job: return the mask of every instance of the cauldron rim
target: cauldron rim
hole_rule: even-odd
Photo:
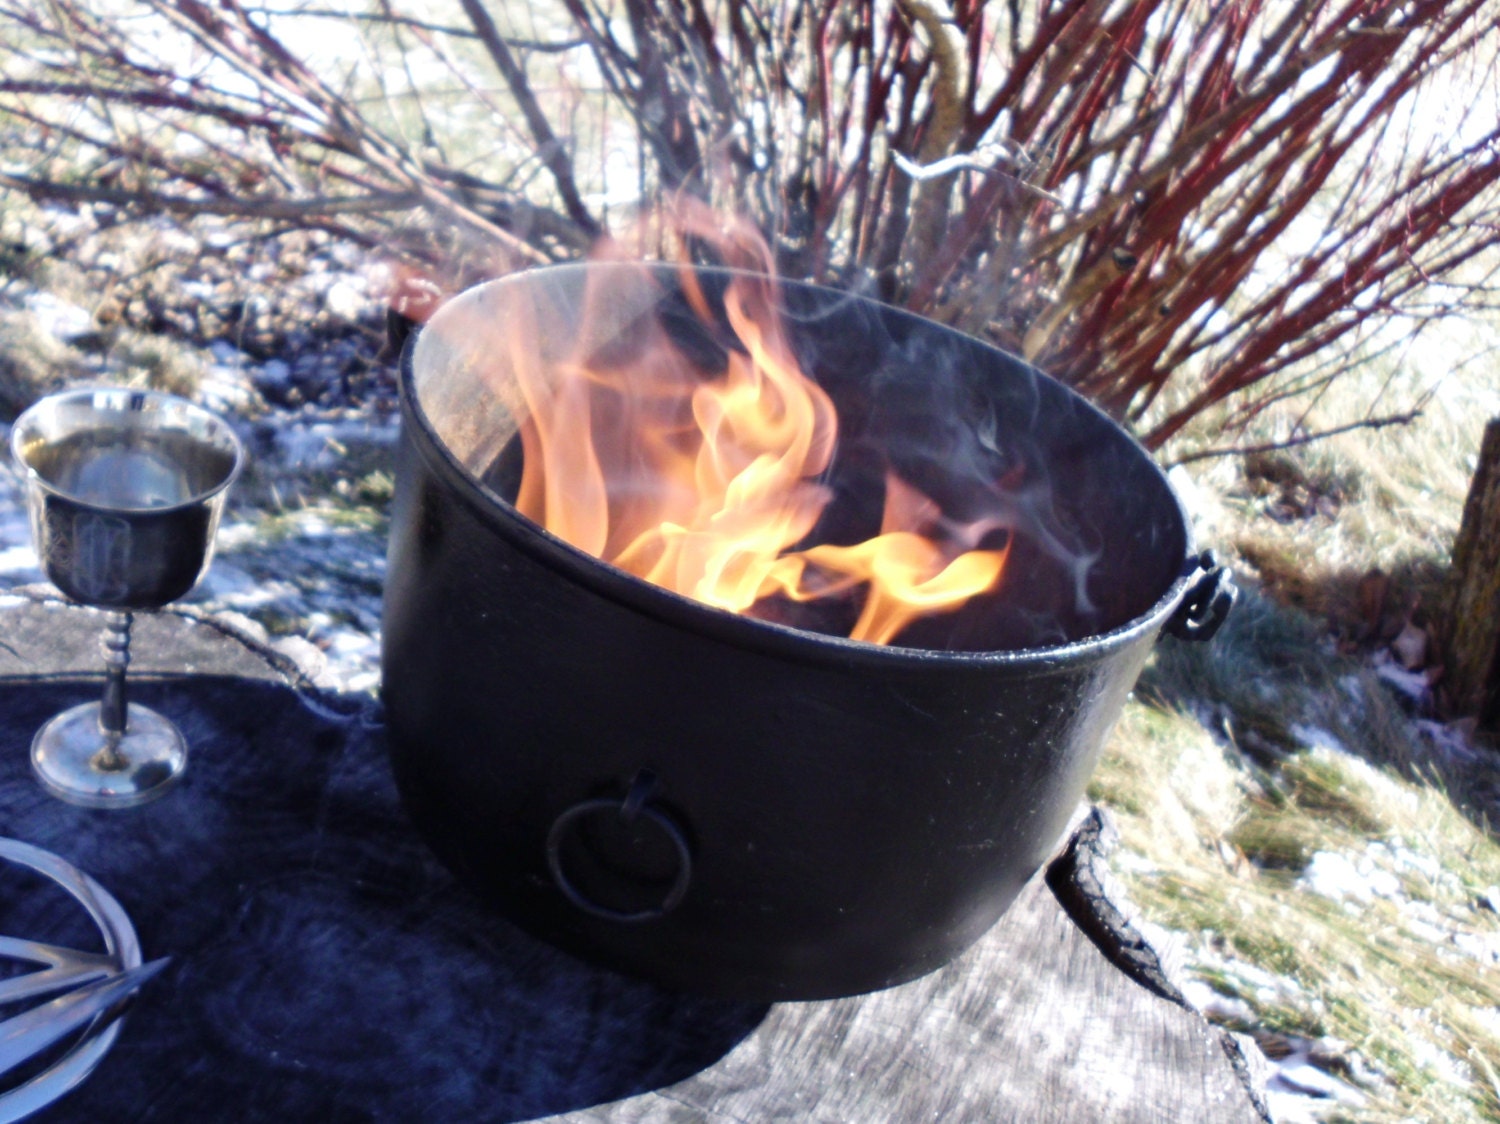
[[[399,362],[399,394],[404,425],[412,421],[422,440],[412,442],[428,465],[477,516],[513,546],[592,592],[650,617],[734,645],[801,662],[847,667],[920,668],[950,674],[957,670],[1005,668],[1016,673],[1045,674],[1100,661],[1152,630],[1161,630],[1182,603],[1199,572],[1191,521],[1161,467],[1130,433],[1091,402],[1026,361],[994,345],[923,316],[858,295],[811,283],[776,279],[779,287],[828,294],[878,308],[882,316],[903,318],[936,332],[961,336],[972,346],[998,353],[1063,391],[1073,408],[1089,412],[1112,427],[1150,467],[1178,517],[1184,542],[1183,563],[1173,581],[1147,610],[1115,628],[1061,644],[1014,649],[944,650],[875,644],[745,616],[721,609],[640,579],[562,539],[519,512],[495,490],[482,483],[460,461],[438,433],[415,392],[413,362],[425,326],[407,338]],[[640,264],[624,265],[577,262],[526,269],[465,289],[431,316],[429,326],[450,305],[502,287],[533,283],[540,272],[555,276],[612,268],[641,268]],[[761,276],[745,270],[700,267],[699,272],[723,276]],[[677,267],[648,262],[646,267],[662,273]]]

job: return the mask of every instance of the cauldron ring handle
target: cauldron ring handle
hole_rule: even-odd
[[[679,904],[687,890],[692,870],[691,854],[685,835],[669,815],[647,803],[657,778],[649,770],[642,770],[635,775],[625,799],[597,798],[581,801],[564,810],[554,821],[548,834],[546,846],[548,867],[556,886],[574,906],[596,917],[623,923],[639,923],[664,916]],[[615,811],[626,824],[644,816],[663,831],[674,847],[678,858],[678,869],[672,884],[659,906],[643,910],[627,911],[600,904],[579,890],[568,878],[562,866],[561,848],[565,832],[578,820],[592,813]]]

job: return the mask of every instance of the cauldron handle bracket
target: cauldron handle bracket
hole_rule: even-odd
[[[1176,638],[1194,641],[1209,641],[1219,630],[1238,596],[1238,589],[1229,570],[1218,563],[1212,551],[1205,551],[1188,561],[1188,572],[1200,574],[1166,623],[1165,631]]]
[[[555,884],[571,904],[590,915],[617,922],[635,923],[653,920],[665,915],[679,904],[686,892],[692,873],[691,853],[685,835],[672,818],[649,802],[658,778],[651,771],[643,769],[636,773],[624,799],[598,798],[581,801],[565,809],[554,821],[548,835],[546,846],[548,867]],[[618,909],[595,901],[582,891],[568,877],[562,864],[562,846],[567,831],[585,816],[615,811],[623,823],[630,824],[643,817],[663,832],[674,848],[678,861],[676,875],[660,905],[653,908],[632,911]]]

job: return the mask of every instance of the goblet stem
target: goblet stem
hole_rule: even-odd
[[[106,681],[100,705],[99,724],[105,743],[91,761],[92,766],[102,771],[117,772],[126,768],[130,761],[120,752],[119,745],[128,728],[128,706],[126,688],[126,673],[130,661],[129,648],[133,614],[127,611],[109,612],[106,630],[100,642],[106,669]]]

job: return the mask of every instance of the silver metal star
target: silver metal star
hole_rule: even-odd
[[[103,939],[104,953],[89,952],[12,936],[0,936],[0,958],[37,966],[37,970],[0,980],[0,1007],[53,996],[0,1022],[0,1077],[76,1033],[76,1042],[46,1069],[15,1088],[0,1090],[0,1124],[17,1121],[50,1103],[86,1077],[114,1042],[124,1001],[167,964],[166,958],[143,964],[135,930],[118,902],[92,878],[52,853],[13,839],[0,838],[0,860],[23,866],[53,881],[77,900],[93,920]]]

